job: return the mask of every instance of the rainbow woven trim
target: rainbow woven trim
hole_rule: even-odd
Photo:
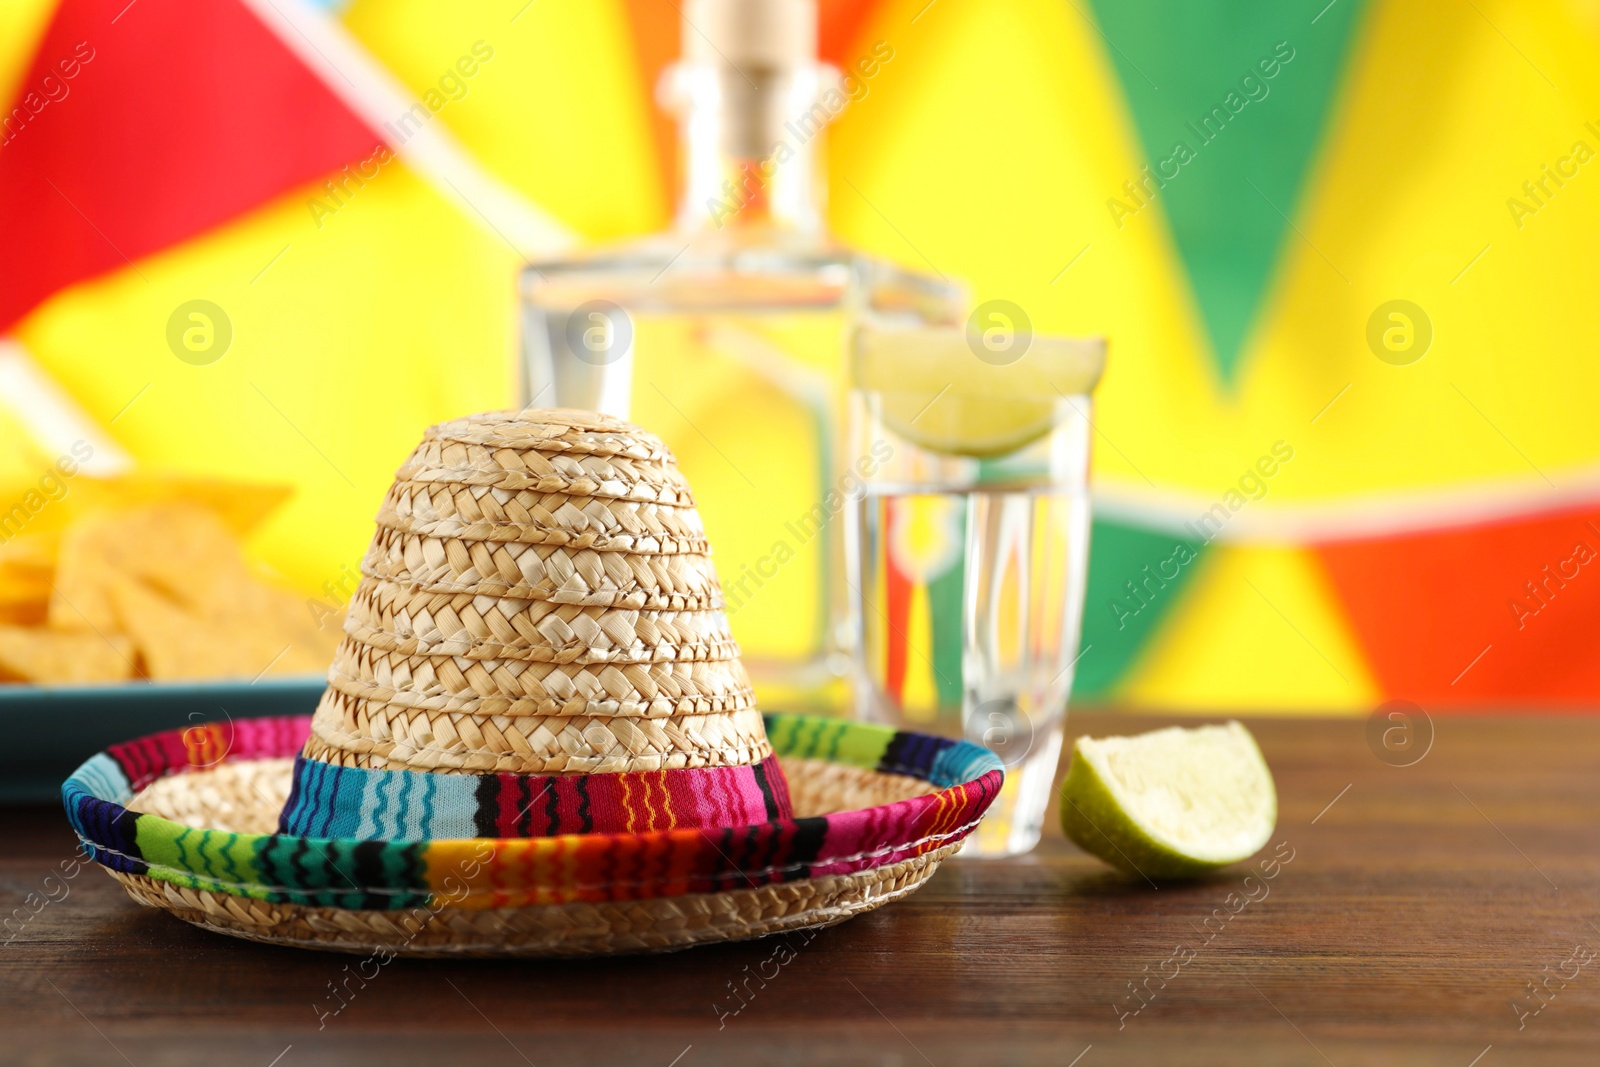
[[[296,759],[291,792],[279,824],[279,833],[307,836],[405,841],[460,838],[550,837],[566,833],[627,833],[684,828],[710,828],[770,821],[792,816],[787,788],[776,755],[750,766],[693,768],[639,773],[601,773],[565,776],[497,774],[475,775],[343,767],[302,757]]]
[[[124,807],[138,791],[158,778],[234,761],[293,758],[309,734],[310,717],[298,716],[191,727],[112,747],[85,763],[62,787],[68,819],[95,860],[109,868],[189,887],[286,903],[355,909],[482,908],[622,900],[711,892],[862,871],[915,857],[966,837],[998,793],[1004,776],[998,758],[980,746],[864,724],[804,716],[769,715],[765,726],[776,754],[793,759],[810,759],[920,778],[939,791],[867,809],[797,819],[784,817],[721,830],[680,829],[522,838],[436,839],[412,842],[236,833],[188,827]]]

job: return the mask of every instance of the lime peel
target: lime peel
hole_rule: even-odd
[[[1187,729],[1173,726],[1134,737],[1078,738],[1062,791],[1061,818],[1068,838],[1117,868],[1149,878],[1189,877],[1248,858],[1266,844],[1276,823],[1277,801],[1272,776],[1252,735],[1238,722]]]

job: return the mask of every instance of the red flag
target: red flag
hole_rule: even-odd
[[[62,287],[145,257],[236,216],[303,182],[369,156],[382,140],[238,0],[63,0],[11,105],[0,118],[0,331]]]
[[[1495,521],[1473,526],[1330,544],[1319,551],[1383,691],[1432,706],[1490,705],[1509,710],[1536,700],[1546,712],[1554,706],[1591,706],[1600,687],[1600,658],[1594,657],[1592,620],[1600,617],[1600,510],[1587,506],[1549,514]]]

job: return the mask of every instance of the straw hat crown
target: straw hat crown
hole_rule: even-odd
[[[377,528],[295,779],[283,821],[286,830],[315,831],[319,820],[370,836],[522,836],[612,828],[632,831],[688,825],[734,825],[788,814],[787,794],[727,621],[708,543],[688,485],[661,439],[617,418],[572,409],[538,409],[471,416],[432,427],[399,470],[377,516]],[[456,812],[446,819],[430,808],[408,822],[390,811],[413,784]],[[540,815],[507,820],[504,810],[517,790]],[[373,812],[389,811],[388,827]]]

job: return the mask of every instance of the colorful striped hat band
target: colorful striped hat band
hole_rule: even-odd
[[[753,765],[630,773],[574,775],[448,774],[341,767],[300,757],[295,760],[292,789],[279,823],[279,833],[309,837],[417,841],[433,839],[542,837],[579,833],[632,833],[679,829],[710,829],[767,822],[792,816],[789,798],[775,755]]]

